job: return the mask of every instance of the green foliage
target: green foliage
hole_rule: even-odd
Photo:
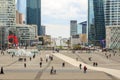
[[[75,45],[74,44],[73,49],[78,50],[82,49],[81,48],[81,46],[79,45]]]

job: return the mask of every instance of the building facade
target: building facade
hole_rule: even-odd
[[[107,26],[106,29],[106,36],[107,34],[106,39],[106,46],[107,48],[116,49],[120,49],[120,25],[115,25],[117,26]]]
[[[16,24],[23,24],[24,22],[24,18],[23,20],[24,16],[23,14],[18,12],[17,10],[16,13]]]
[[[87,34],[87,21],[86,21],[79,23],[77,27],[78,27],[77,30],[78,28],[77,33],[80,34]]]
[[[77,20],[71,20],[70,23],[70,36],[78,34],[77,33]]]
[[[104,0],[104,12],[105,18],[106,32],[106,46],[107,48],[116,49],[120,49],[120,0]]]
[[[94,44],[98,43],[98,46],[100,44],[100,40],[106,39],[105,38],[105,28],[104,13],[104,1],[102,0],[88,0],[88,43],[90,44]]]
[[[42,35],[45,35],[46,33],[46,26],[42,25],[41,24],[42,31]]]
[[[105,18],[105,22],[106,26],[115,25],[120,25],[120,0],[104,0],[104,6]]]
[[[24,25],[26,22],[26,0],[17,0],[17,3],[16,8],[19,13],[20,13],[24,16],[23,18],[24,22],[23,20]]]
[[[16,11],[15,0],[0,0],[0,26],[5,27],[1,29],[4,29],[1,31],[5,33],[0,33],[4,35],[5,36],[0,36],[3,41],[2,40],[3,44],[7,43],[7,37],[9,33],[9,29],[13,27],[15,27],[16,23]]]
[[[26,12],[27,16],[26,14],[27,20],[27,24],[33,24],[37,25],[38,29],[38,35],[42,35],[41,21],[41,0],[27,0],[26,5],[27,3],[27,14]]]
[[[17,36],[19,41],[19,45],[29,45],[31,41],[34,41],[35,40],[37,35],[36,34],[36,27],[38,26],[34,25],[27,25],[21,24],[17,24],[16,27],[16,32],[15,32]]]

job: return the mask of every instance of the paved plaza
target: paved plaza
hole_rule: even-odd
[[[119,74],[120,76],[120,57],[119,53],[116,53],[114,56],[111,51],[106,53],[104,52],[100,52],[98,51],[87,53],[83,51],[76,51],[75,53],[71,53],[73,52],[68,50],[63,50],[58,53],[57,52],[53,53],[53,51],[47,50],[43,50],[36,54],[35,58],[32,57],[30,62],[30,57],[26,57],[26,61],[18,61],[18,58],[21,58],[17,56],[12,57],[12,55],[5,53],[4,55],[0,54],[0,67],[4,66],[3,67],[4,71],[4,74],[0,74],[0,80],[118,80],[120,79]],[[56,74],[50,74],[51,68],[53,67],[55,71],[56,69]],[[83,66],[85,66],[87,67],[87,71],[85,74],[83,71]],[[99,66],[95,67],[93,66],[93,62],[97,62]],[[53,60],[48,59],[47,61],[45,60],[49,57],[47,56],[52,56],[53,58]],[[82,69],[79,68],[79,64],[81,63],[82,65]],[[112,55],[108,58],[106,58],[106,55],[110,55],[110,54]],[[89,57],[91,57],[91,61],[88,60]],[[40,62],[42,62],[42,65],[40,68]],[[65,66],[63,67],[62,63],[65,63]],[[26,64],[26,67],[24,67],[24,64]],[[41,60],[42,58],[42,61]]]

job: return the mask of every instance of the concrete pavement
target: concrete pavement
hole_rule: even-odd
[[[101,71],[109,74],[114,76],[119,79],[120,79],[120,70],[112,69],[105,68],[99,67],[94,67],[79,61],[76,61],[76,60],[62,54],[58,53],[53,53],[51,54],[61,59],[74,66],[79,67],[79,64],[82,64],[83,66],[87,66],[87,68],[92,70]]]

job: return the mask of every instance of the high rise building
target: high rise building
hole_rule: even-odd
[[[16,11],[15,4],[15,0],[0,0],[0,26],[10,27],[14,27],[16,23],[16,17],[15,19],[16,15]]]
[[[106,39],[105,38],[105,29],[104,14],[104,1],[102,0],[88,0],[88,41],[90,44],[94,44],[98,43],[99,45],[100,40]]]
[[[106,32],[106,46],[107,48],[116,49],[120,49],[120,0],[104,0],[104,12],[105,18]]]
[[[45,35],[46,33],[46,26],[42,25],[41,24],[42,31],[42,35]]]
[[[37,25],[38,29],[38,35],[42,35],[41,21],[41,0],[27,0],[26,4],[27,2],[27,14],[26,12],[27,16],[26,14],[27,20],[27,24],[33,24]]]
[[[23,19],[24,23],[26,23],[26,0],[17,0],[17,4],[16,7],[17,11],[23,15],[24,16]]]
[[[2,44],[7,43],[7,37],[9,33],[10,29],[10,28],[14,28],[16,23],[16,10],[15,6],[16,8],[15,4],[15,0],[0,0],[0,25],[2,28],[2,32],[3,32],[5,33],[0,33],[4,36],[0,36],[1,38],[0,39],[3,39],[1,40],[0,41],[2,41]]]
[[[77,21],[75,20],[71,20],[70,23],[70,36],[78,34],[77,33]]]
[[[23,24],[24,20],[22,19],[24,18],[23,14],[18,12],[17,10],[16,13],[16,24]]]
[[[116,25],[120,25],[120,0],[104,0],[104,6],[105,18],[105,22],[106,26]]]
[[[78,24],[78,32],[77,30],[78,34],[80,33],[81,34],[86,34],[87,32],[87,21],[85,21]]]

